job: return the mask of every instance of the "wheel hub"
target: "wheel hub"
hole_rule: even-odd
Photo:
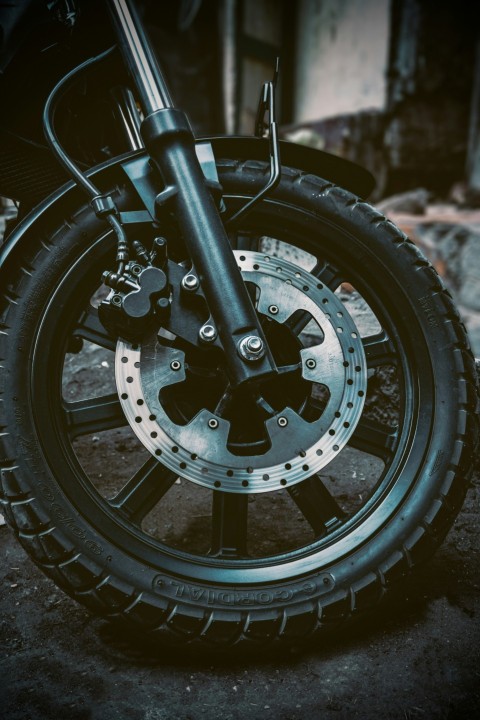
[[[248,430],[248,403],[234,402],[229,412],[220,412],[221,403],[214,408],[202,406],[191,418],[172,411],[166,398],[186,387],[192,372],[188,358],[182,350],[166,345],[155,333],[140,346],[119,340],[116,353],[116,380],[121,403],[128,421],[143,445],[165,465],[183,477],[208,488],[237,493],[257,493],[277,490],[302,481],[329,463],[347,443],[355,429],[363,409],[367,381],[366,362],[362,342],[354,322],[337,296],[308,272],[285,260],[271,257],[258,252],[234,251],[245,281],[255,288],[256,307],[269,337],[269,326],[286,332],[300,316],[315,329],[308,343],[290,343],[290,355],[294,346],[298,364],[295,381],[285,375],[285,388],[291,390],[285,402],[269,402],[268,388],[252,401],[252,422],[255,407],[257,424],[262,426],[263,442],[257,443],[246,440],[242,450],[242,433],[236,433],[236,441],[232,442],[231,434],[236,422],[235,412],[247,416],[241,420]],[[281,375],[274,392],[277,399],[282,379]]]

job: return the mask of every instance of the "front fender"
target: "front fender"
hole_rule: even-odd
[[[375,181],[370,172],[355,163],[345,159],[307,146],[280,140],[280,152],[281,164],[290,167],[324,178],[365,199],[369,196],[375,186]],[[251,136],[242,137],[232,136],[220,136],[222,137],[206,138],[211,143],[216,157],[221,158],[268,160],[269,156],[269,144],[267,139],[261,139]]]
[[[365,169],[349,161],[312,148],[287,142],[280,141],[280,151],[282,164],[320,177],[339,185],[360,196],[367,197],[375,185],[372,175]],[[0,286],[7,282],[9,266],[13,259],[21,256],[22,242],[28,242],[29,238],[41,234],[44,220],[52,219],[57,212],[62,217],[74,212],[85,200],[84,192],[72,181],[64,185],[34,208],[16,227],[5,242],[0,252]],[[204,138],[198,142],[210,142],[215,156],[243,160],[268,160],[268,140],[251,137],[230,137]],[[103,193],[118,181],[118,168],[137,161],[146,154],[144,150],[117,157],[86,172]]]

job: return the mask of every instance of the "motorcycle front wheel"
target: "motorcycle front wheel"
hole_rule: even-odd
[[[96,614],[124,622],[162,642],[227,647],[241,643],[295,642],[334,628],[374,607],[392,586],[437,548],[461,508],[470,473],[477,434],[477,393],[475,367],[463,326],[442,281],[416,248],[394,225],[364,202],[321,178],[283,167],[279,188],[229,230],[236,256],[278,365],[291,370],[255,396],[232,398],[215,354],[187,350],[166,332],[137,344],[112,341],[98,320],[102,271],[114,265],[114,238],[87,205],[44,227],[42,235],[33,238],[2,296],[0,347],[2,360],[1,419],[2,505],[6,518],[30,556],[61,588]],[[217,163],[228,218],[264,185],[268,168],[260,162],[221,160]],[[119,208],[137,209],[138,199],[118,170],[115,197]],[[187,260],[173,221],[164,228],[171,257],[178,262]]]

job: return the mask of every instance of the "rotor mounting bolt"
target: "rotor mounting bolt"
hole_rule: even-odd
[[[181,365],[180,361],[176,360],[175,360],[171,362],[170,367],[172,371],[178,371],[181,369]]]
[[[280,416],[277,421],[278,425],[283,428],[284,426],[285,428],[288,424],[288,421],[286,417],[282,416]]]
[[[274,305],[271,305],[269,308],[269,312],[271,315],[275,315],[278,314],[279,310],[278,306]]]
[[[199,281],[197,277],[192,273],[187,273],[183,278],[181,283],[184,290],[188,292],[193,292],[197,290],[199,286]]]
[[[245,360],[252,362],[261,359],[265,353],[264,343],[260,337],[252,335],[244,338],[239,342],[238,349],[240,356]]]
[[[306,367],[311,370],[313,370],[316,366],[316,361],[312,358],[308,358],[306,361]]]
[[[210,418],[208,421],[208,427],[213,430],[218,428],[219,424],[218,420],[214,418]]]
[[[201,341],[205,343],[209,343],[214,342],[217,336],[217,332],[214,326],[210,324],[205,324],[200,328],[199,333],[199,337]]]

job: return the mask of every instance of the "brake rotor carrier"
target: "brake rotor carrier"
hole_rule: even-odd
[[[257,286],[260,295],[256,311],[278,323],[284,323],[298,310],[307,311],[318,327],[318,344],[300,349],[301,373],[304,380],[324,386],[328,389],[326,406],[318,419],[312,422],[306,420],[289,406],[264,422],[271,446],[263,454],[244,456],[233,454],[227,446],[230,422],[204,408],[184,425],[174,422],[161,404],[160,393],[164,387],[185,382],[185,352],[160,344],[156,334],[138,346],[122,340],[118,341],[116,353],[116,382],[122,408],[130,425],[144,446],[166,466],[181,477],[211,489],[237,493],[269,492],[291,486],[309,477],[333,460],[347,443],[355,429],[363,410],[367,381],[366,359],[360,335],[351,317],[337,296],[313,275],[288,261],[253,251],[234,251],[245,281]]]

